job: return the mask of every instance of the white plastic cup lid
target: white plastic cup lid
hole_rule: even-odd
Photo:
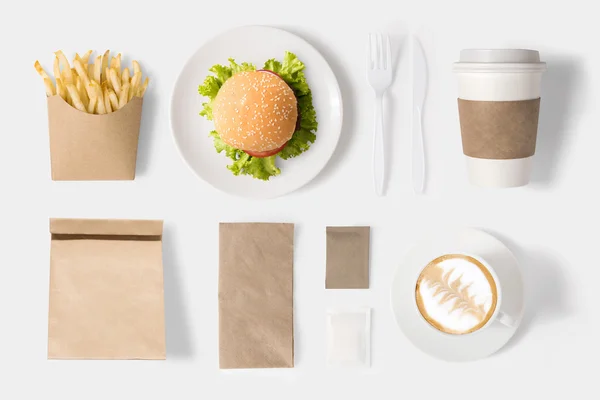
[[[460,61],[454,64],[454,72],[544,72],[546,69],[546,63],[540,61],[539,51],[526,49],[465,49],[460,52]]]
[[[519,49],[465,49],[460,52],[460,62],[463,63],[467,62],[472,63],[539,63],[540,59],[539,52],[535,50]]]

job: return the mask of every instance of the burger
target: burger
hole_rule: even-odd
[[[251,156],[262,158],[272,156],[280,152],[292,137],[296,129],[298,118],[298,107],[297,100],[293,91],[285,81],[275,73],[265,70],[240,72],[226,81],[219,91],[213,103],[213,119],[216,131],[219,132],[221,140],[228,145],[241,150]]]
[[[231,57],[228,65],[215,65],[209,69],[211,73],[198,88],[199,94],[210,99],[202,104],[203,108],[199,114],[214,122],[214,129],[210,132],[216,152],[223,153],[233,162],[226,167],[235,175],[249,175],[254,178],[267,181],[281,172],[275,160],[287,160],[303,154],[316,139],[317,121],[312,101],[312,94],[304,74],[305,65],[292,53],[286,51],[282,62],[275,59],[267,60],[262,69],[258,70],[253,64],[247,63],[238,64]]]

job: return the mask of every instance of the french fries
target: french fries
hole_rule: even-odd
[[[102,69],[102,56],[98,56],[95,60],[93,68],[93,72],[92,79],[96,81],[97,82],[102,82],[101,75]]]
[[[113,110],[115,110],[119,109],[119,101],[114,91],[112,90],[108,90],[109,99]]]
[[[93,51],[92,50],[88,50],[84,55],[82,58],[82,64],[88,64],[88,61]]]
[[[73,106],[77,108],[78,110],[86,112],[87,111],[81,100],[80,96],[74,84],[70,83],[69,82],[66,86],[69,93],[71,97],[73,104]]]
[[[47,96],[53,96],[55,93],[54,88],[52,84],[52,82],[50,78],[44,78],[44,83],[46,88],[46,92]]]
[[[108,113],[112,112],[112,104],[111,104],[107,87],[104,87],[103,94],[105,105],[106,112]]]
[[[134,60],[131,68],[127,67],[122,68],[122,59],[121,52],[111,59],[109,50],[95,58],[91,49],[82,55],[76,54],[71,65],[63,52],[59,50],[55,54],[53,65],[53,78],[46,72],[38,61],[34,62],[34,67],[38,74],[42,77],[47,97],[57,95],[64,99],[67,103],[80,111],[92,114],[106,114],[119,110],[135,97],[143,97],[149,82],[148,76],[143,82],[142,70],[139,63]]]
[[[128,102],[129,96],[128,98],[129,94],[130,83],[126,83],[121,87],[121,92],[119,98],[119,108],[121,108]]]
[[[112,66],[109,71],[110,75],[109,83],[111,83],[114,90],[117,96],[120,96],[121,92],[121,82],[116,69]]]

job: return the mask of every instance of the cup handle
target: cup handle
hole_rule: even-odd
[[[501,311],[499,311],[496,318],[499,322],[508,327],[513,328],[516,326],[517,322],[515,318]]]

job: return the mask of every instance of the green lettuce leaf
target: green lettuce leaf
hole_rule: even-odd
[[[311,144],[316,140],[316,132],[318,125],[315,111],[312,101],[312,95],[304,74],[305,65],[292,53],[286,51],[282,62],[275,59],[266,60],[263,69],[275,72],[291,87],[297,97],[300,116],[300,126],[286,145],[277,155],[264,158],[253,157],[242,151],[224,143],[216,131],[210,132],[217,153],[223,153],[234,162],[227,167],[234,175],[250,175],[257,179],[267,180],[282,173],[276,165],[276,158],[278,157],[284,160],[298,156],[309,149]],[[209,101],[203,104],[203,109],[199,114],[212,121],[212,103],[225,81],[238,72],[256,70],[255,65],[248,63],[237,64],[233,59],[229,59],[229,66],[221,65],[215,65],[208,70],[214,74],[208,76],[198,90],[199,94],[208,97]]]
[[[276,176],[280,174],[280,170],[275,163],[276,156],[273,156],[262,158],[253,157],[243,152],[243,156],[228,167],[235,175],[250,175],[257,179],[268,181],[271,176]]]
[[[298,59],[296,55],[290,52],[285,52],[284,59],[282,63],[274,59],[271,59],[266,62],[263,69],[270,70],[278,74],[294,91],[297,97],[308,95],[310,92],[303,70],[305,69],[305,65]]]
[[[241,150],[235,148],[226,144],[226,143],[222,141],[217,131],[211,131],[209,135],[213,138],[213,143],[217,152],[218,153],[225,152],[225,155],[233,160],[237,160],[245,153]]]
[[[243,151],[228,145],[222,141],[217,131],[211,131],[209,135],[213,138],[215,148],[218,154],[224,152],[226,156],[234,161],[232,164],[227,167],[234,175],[250,175],[258,179],[267,180],[272,176],[280,175],[280,169],[276,167],[275,162],[276,156],[261,158],[252,157]]]

